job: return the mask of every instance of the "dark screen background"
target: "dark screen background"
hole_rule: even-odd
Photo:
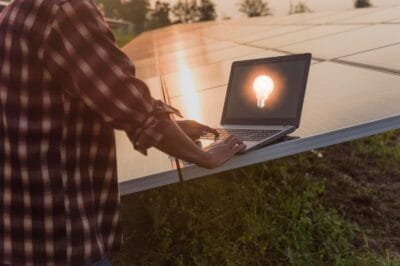
[[[300,97],[302,93],[302,87],[304,83],[304,69],[306,65],[305,60],[299,61],[266,63],[254,65],[237,65],[233,70],[233,74],[231,82],[231,86],[227,102],[225,118],[230,119],[271,119],[294,118],[296,117],[301,98]],[[253,85],[254,79],[261,75],[266,75],[272,78],[274,82],[274,89],[270,96],[266,102],[266,106],[262,109],[258,108],[256,95],[253,89]]]

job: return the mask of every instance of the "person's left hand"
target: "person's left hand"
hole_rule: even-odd
[[[199,123],[193,120],[185,120],[181,121],[176,121],[179,126],[184,132],[187,135],[193,140],[197,140],[198,139],[202,136],[208,133],[211,133],[217,136],[218,136],[218,132],[214,129],[207,126]]]

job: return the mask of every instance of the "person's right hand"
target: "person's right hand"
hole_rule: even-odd
[[[244,150],[246,146],[240,138],[236,136],[231,135],[225,139],[216,142],[205,148],[205,152],[208,155],[204,157],[207,158],[202,162],[198,163],[199,166],[210,169],[215,168],[221,165],[230,159],[236,154]]]

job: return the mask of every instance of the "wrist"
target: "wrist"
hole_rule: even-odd
[[[197,153],[196,159],[195,157],[194,163],[199,166],[206,168],[209,168],[210,163],[212,158],[211,154],[205,151],[201,150],[200,151],[198,155]]]

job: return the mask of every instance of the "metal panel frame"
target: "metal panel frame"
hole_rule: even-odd
[[[182,169],[182,173],[185,181],[210,175],[247,166],[265,162],[276,159],[300,153],[341,143],[346,142],[396,129],[400,129],[400,115],[392,117],[361,124],[351,127],[337,130],[310,137],[297,139],[269,146],[253,152],[237,156],[219,168],[211,170],[207,170],[193,165],[193,166]],[[170,171],[147,177],[125,181],[120,183],[120,191],[121,195],[126,195],[179,182],[178,173],[175,171]]]

